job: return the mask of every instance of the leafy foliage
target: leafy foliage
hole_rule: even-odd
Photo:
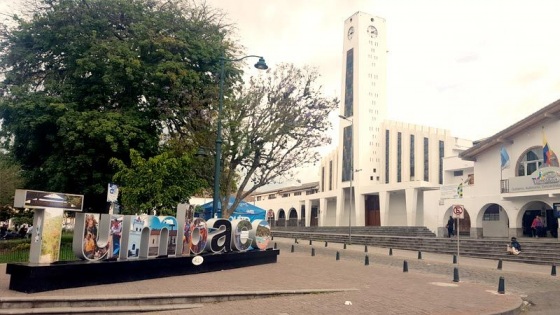
[[[5,154],[0,153],[0,221],[4,221],[15,215],[16,211],[13,207],[15,190],[23,188],[24,181],[21,175],[21,168]]]
[[[233,183],[238,182],[236,201],[230,208],[221,210],[224,216],[228,217],[240,201],[262,186],[292,178],[294,169],[319,161],[320,155],[315,149],[331,142],[331,138],[325,132],[332,128],[327,115],[338,106],[338,101],[321,95],[321,88],[317,83],[318,74],[316,70],[308,67],[298,68],[291,64],[281,64],[276,69],[268,70],[265,75],[251,78],[247,87],[240,90],[235,99],[226,104],[224,119],[224,146],[223,163],[227,166],[222,177],[223,192],[233,191]],[[221,204],[227,204],[224,199]]]
[[[217,98],[219,57],[235,51],[236,46],[226,40],[231,28],[221,22],[222,15],[203,5],[198,5],[186,0],[40,0],[28,19],[13,16],[14,27],[4,26],[0,32],[0,69],[5,75],[0,87],[0,111],[2,144],[21,165],[27,181],[27,188],[85,195],[85,209],[101,212],[106,208],[106,186],[113,176],[113,170],[108,162],[112,157],[128,164],[130,149],[134,149],[140,156],[149,157],[160,153],[160,137],[166,132],[188,140],[209,128]],[[240,72],[229,66],[227,75],[234,78]]]
[[[120,200],[125,209],[121,212],[125,214],[144,213],[149,213],[153,210],[157,210],[158,215],[174,215],[177,204],[187,202],[189,197],[200,191],[203,182],[195,176],[191,166],[191,160],[185,155],[176,158],[166,152],[146,160],[142,158],[136,150],[130,150],[131,167],[126,166],[122,161],[115,159],[110,160],[119,170],[114,177],[115,182],[121,183]]]

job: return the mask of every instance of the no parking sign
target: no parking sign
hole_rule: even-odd
[[[463,205],[453,205],[453,218],[465,219],[464,218],[464,212],[465,210]]]

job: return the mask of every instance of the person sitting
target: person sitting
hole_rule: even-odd
[[[510,254],[516,255],[520,254],[521,250],[521,246],[515,237],[512,237],[511,239],[511,243],[509,244],[507,244],[507,252]]]

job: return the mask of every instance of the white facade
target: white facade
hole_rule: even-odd
[[[557,208],[556,203],[560,203],[560,168],[558,168],[558,160],[555,154],[551,154],[549,161],[544,161],[545,139],[549,152],[560,149],[560,141],[555,135],[560,134],[560,101],[556,101],[521,121],[486,139],[460,154],[462,159],[474,161],[474,184],[465,189],[462,198],[444,199],[438,210],[444,219],[451,214],[451,205],[456,204],[464,205],[469,223],[464,226],[469,228],[470,237],[531,236],[531,222],[536,215],[541,215],[544,221],[546,230],[543,236],[556,236],[558,229]],[[509,157],[509,164],[502,169],[501,162],[502,146]],[[429,197],[431,202],[440,197],[436,194]],[[445,224],[440,221],[439,227]]]
[[[391,225],[395,226],[424,225],[427,217],[424,210],[424,191],[438,190],[444,179],[444,157],[454,155],[472,144],[467,141],[451,137],[449,131],[430,127],[386,120],[387,109],[386,98],[386,69],[387,53],[386,24],[383,18],[357,12],[344,22],[342,82],[342,100],[339,113],[341,119],[339,147],[321,160],[319,171],[319,183],[254,194],[256,205],[270,211],[274,216],[277,225],[324,226],[342,226]],[[433,218],[435,228],[438,220]]]
[[[273,226],[366,226],[371,225],[394,226],[425,226],[443,237],[446,232],[445,226],[455,204],[465,207],[465,218],[459,221],[460,234],[475,238],[490,237],[531,236],[531,222],[536,215],[543,217],[546,228],[542,236],[556,236],[558,231],[558,210],[560,206],[560,169],[556,155],[550,155],[549,161],[545,161],[545,135],[550,135],[547,142],[549,151],[560,150],[560,139],[554,136],[560,134],[560,100],[552,104],[493,136],[475,143],[454,137],[446,130],[386,120],[386,32],[385,19],[358,12],[344,22],[342,88],[340,146],[322,159],[319,171],[319,182],[254,194],[256,205],[269,211],[269,215],[275,220]],[[502,169],[501,160],[502,146],[510,157],[509,166]]]

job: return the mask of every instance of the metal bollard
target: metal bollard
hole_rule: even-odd
[[[296,244],[298,244],[298,241],[296,237],[294,240],[295,245]]]
[[[422,255],[421,251],[418,251],[418,259],[422,259]]]
[[[293,254],[294,250],[294,245],[292,245],[291,247],[291,251]]]
[[[315,256],[315,250],[313,247],[311,251],[311,256]]]
[[[459,282],[459,271],[457,267],[455,267],[454,270],[453,282]]]
[[[552,264],[551,275],[551,276],[555,276],[557,275],[556,272],[556,265],[554,264]]]
[[[457,257],[454,253],[453,258],[453,264],[457,264]]]
[[[274,249],[277,249],[277,243],[275,241],[274,245]]]
[[[392,256],[393,254],[392,248],[389,248],[389,256]]]
[[[505,294],[505,281],[503,276],[500,276],[499,280],[498,293],[501,294]]]
[[[343,249],[346,249],[347,248],[347,244],[345,242],[344,245]]]
[[[340,260],[340,254],[337,250],[336,255],[336,259],[337,261]]]
[[[329,246],[328,245],[328,242],[326,240],[325,242],[325,247]]]
[[[309,240],[309,245],[312,245],[312,240]]]
[[[365,253],[369,252],[368,251],[368,247],[366,244],[364,249]]]
[[[367,266],[369,265],[369,259],[368,255],[365,255],[365,258],[364,265]]]
[[[408,262],[405,260],[403,263],[403,272],[408,272]]]
[[[502,270],[502,261],[500,258],[498,262],[497,270]]]

